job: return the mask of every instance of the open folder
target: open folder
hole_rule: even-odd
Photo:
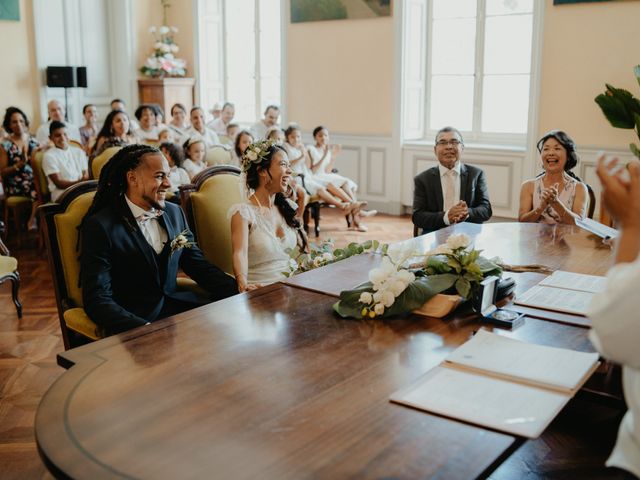
[[[389,400],[393,402],[524,437],[537,438],[599,366],[598,353],[587,353],[526,343],[481,330],[468,341],[453,352],[438,366],[432,369],[411,385],[394,393]]]

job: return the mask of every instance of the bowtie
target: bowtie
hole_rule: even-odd
[[[151,209],[153,210],[147,211],[137,216],[136,217],[136,221],[139,223],[143,224],[152,219],[156,219],[164,214],[164,210],[155,209]]]

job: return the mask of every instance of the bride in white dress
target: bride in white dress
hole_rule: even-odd
[[[287,155],[283,148],[270,141],[260,141],[250,145],[242,156],[242,178],[246,185],[248,197],[246,203],[233,205],[227,214],[231,221],[231,229],[234,273],[240,292],[248,291],[285,278],[283,273],[289,270],[290,258],[286,250],[294,248],[297,244],[300,225],[295,218],[296,208],[283,194],[288,190],[292,174]],[[300,237],[304,247],[304,237]]]

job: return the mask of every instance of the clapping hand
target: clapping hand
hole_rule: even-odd
[[[547,188],[544,188],[541,193],[541,198],[542,204],[546,209],[546,206],[552,204],[557,201],[558,195],[558,185],[557,183],[552,186]]]
[[[637,227],[640,228],[640,166],[637,162],[633,161],[628,165],[629,178],[629,182],[617,175],[610,175],[608,168],[617,163],[617,159],[615,159],[608,165],[604,154],[598,160],[596,171],[602,183],[603,189],[603,200],[606,208],[614,218],[618,219],[623,228]]]
[[[467,204],[462,199],[458,203],[449,209],[448,216],[450,224],[458,223],[467,219],[469,215]]]
[[[337,144],[332,146],[332,155],[334,156],[338,155],[341,151],[341,145]]]

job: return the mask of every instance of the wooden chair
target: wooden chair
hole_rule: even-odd
[[[229,165],[222,165],[207,168],[193,178],[192,184],[180,186],[181,204],[185,211],[190,226],[203,253],[207,259],[227,273],[233,275],[230,220],[227,219],[227,213],[230,207],[234,204],[242,202],[239,184],[240,168]]]
[[[20,276],[18,270],[18,262],[16,258],[10,256],[10,252],[2,241],[0,239],[0,284],[2,284],[6,281],[10,281],[12,284],[12,300],[16,307],[18,318],[22,318],[22,305],[19,299]]]
[[[220,165],[230,165],[232,161],[232,155],[231,150],[221,145],[217,145],[212,147],[208,148],[206,155],[206,161],[209,166]]]
[[[80,267],[79,254],[77,250],[78,240],[78,227],[92,202],[97,186],[97,180],[89,180],[69,187],[60,197],[57,202],[40,206],[38,210],[45,233],[45,244],[47,248],[49,265],[53,279],[60,325],[65,349],[72,348],[100,338],[100,333],[95,323],[89,319],[83,308],[82,291],[79,285]]]
[[[90,163],[90,168],[89,168],[92,179],[99,179],[100,173],[103,167],[122,147],[120,146],[114,146],[106,149],[99,155],[92,159]]]

